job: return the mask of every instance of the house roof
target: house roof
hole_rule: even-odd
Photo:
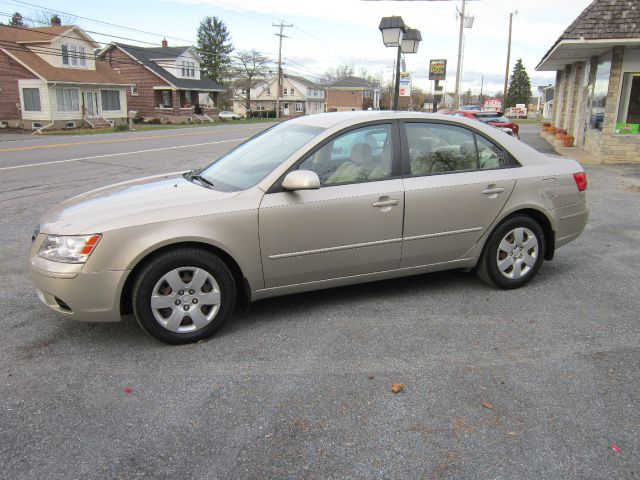
[[[640,2],[636,0],[594,0],[565,30],[543,57],[535,70],[554,70],[561,69],[565,65],[600,55],[611,49],[614,45],[640,45]]]
[[[16,42],[16,38],[21,38],[27,41],[34,39],[43,39],[45,35],[50,42],[55,36],[42,32],[44,31],[58,35],[71,29],[68,27],[50,27],[35,29],[16,28],[0,25],[0,49],[23,65],[45,81],[53,82],[87,84],[130,85],[130,81],[118,73],[103,62],[96,61],[96,70],[56,67],[48,62],[22,44]]]
[[[174,60],[192,47],[141,47],[118,43],[111,44],[122,50],[130,56],[139,61],[159,77],[165,80],[172,85],[179,89],[184,89],[206,91],[225,91],[225,88],[208,78],[194,79],[190,79],[178,78],[156,63],[155,60],[168,59]],[[109,46],[100,53],[101,57],[107,51]]]
[[[365,79],[360,77],[350,76],[336,81],[329,85],[329,88],[342,89],[371,89],[378,88],[378,86],[371,83]]]
[[[284,78],[288,78],[292,80],[296,81],[308,87],[316,89],[321,89],[322,91],[325,87],[319,84],[307,79],[304,77],[291,75],[284,72],[283,76]]]

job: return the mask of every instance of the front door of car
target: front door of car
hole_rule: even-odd
[[[510,169],[516,165],[509,155],[489,140],[463,127],[442,123],[404,123],[405,143],[406,147],[403,152],[405,170],[409,174],[404,178],[405,202],[404,238],[401,267],[408,267],[447,262],[462,258],[482,236],[504,207],[515,186]]]
[[[393,151],[398,142],[397,126],[390,123],[369,126],[349,131],[335,136],[300,162],[295,168],[301,170],[310,170],[318,173],[322,186],[315,190],[284,191],[277,185],[264,196],[259,213],[259,233],[264,276],[266,288],[305,283],[395,269],[400,263],[404,206],[403,182],[399,175],[399,155]]]

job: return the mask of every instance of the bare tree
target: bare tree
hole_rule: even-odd
[[[58,14],[51,10],[42,10],[31,13],[25,20],[33,26],[38,27],[52,25],[58,21],[59,21],[61,25],[77,25],[77,19],[75,16],[67,14]]]
[[[267,76],[269,69],[268,67],[269,59],[253,48],[252,50],[241,50],[236,52],[232,59],[233,64],[232,71],[236,81],[234,82],[241,92],[239,96],[244,101],[246,110],[249,111],[251,103],[251,89],[257,81],[263,80]]]
[[[322,74],[320,78],[320,83],[323,85],[328,85],[337,81],[354,75],[354,68],[353,64],[343,64],[337,67],[329,69]]]

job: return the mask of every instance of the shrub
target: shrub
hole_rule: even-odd
[[[121,124],[118,124],[114,125],[113,130],[117,132],[122,131],[127,131],[128,129],[128,125],[125,123]]]

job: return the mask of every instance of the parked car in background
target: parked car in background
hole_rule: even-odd
[[[458,110],[449,112],[449,115],[462,116],[473,119],[478,120],[500,129],[513,136],[519,138],[519,125],[515,123],[501,113],[503,112],[481,111]]]
[[[480,111],[482,110],[480,106],[474,105],[463,105],[465,106],[461,106],[460,109],[466,111]]]
[[[219,118],[225,120],[231,119],[232,120],[237,120],[243,117],[242,116],[242,115],[229,111],[220,111],[218,115]]]
[[[552,260],[555,250],[578,237],[587,223],[586,176],[581,165],[574,160],[547,156],[482,122],[454,116],[408,112],[356,111],[305,116],[280,123],[244,142],[205,168],[144,178],[104,187],[68,200],[45,213],[31,240],[30,271],[41,301],[66,318],[93,321],[119,321],[122,314],[132,312],[143,329],[162,341],[179,344],[203,340],[219,330],[239,305],[268,297],[450,269],[475,269],[482,280],[503,289],[519,288],[531,281],[545,260]]]

